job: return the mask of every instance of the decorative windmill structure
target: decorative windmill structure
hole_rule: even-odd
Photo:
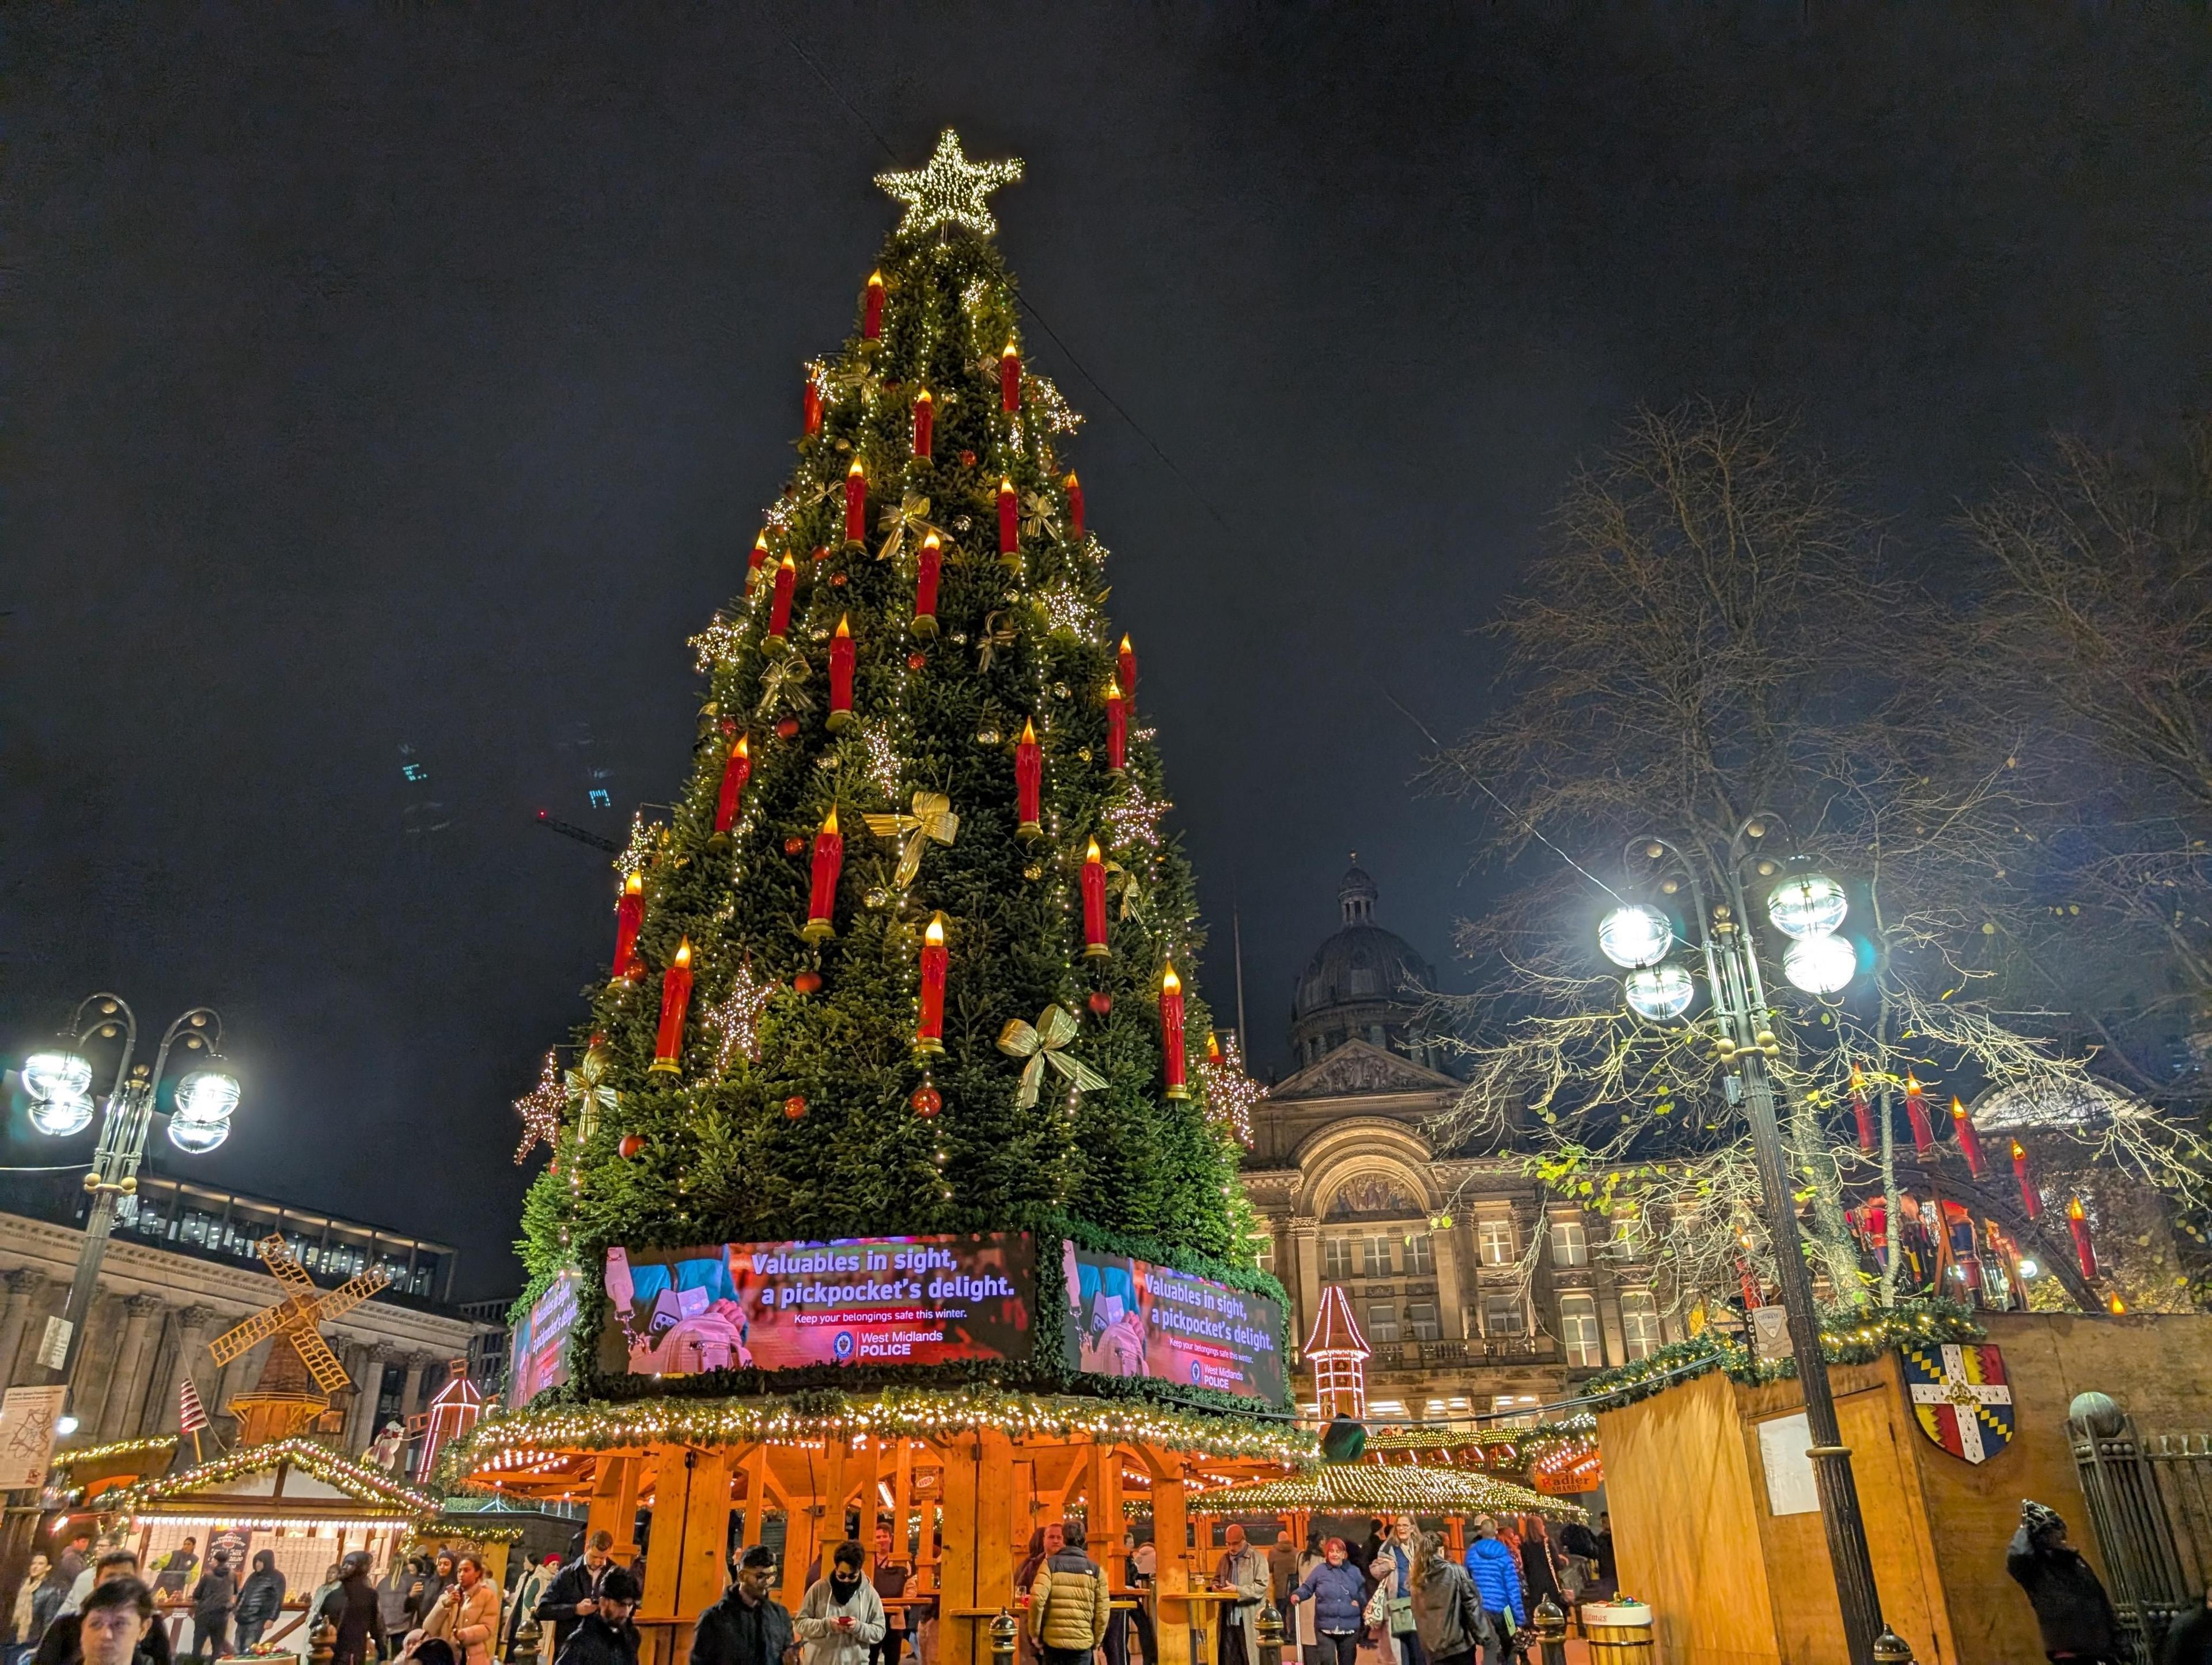
[[[1313,1370],[1316,1395],[1323,1418],[1364,1419],[1366,1413],[1365,1366],[1371,1353],[1352,1316],[1342,1286],[1325,1285],[1312,1334],[1303,1352]]]
[[[360,1274],[334,1291],[320,1291],[280,1235],[271,1234],[256,1245],[260,1256],[286,1291],[284,1298],[209,1343],[214,1364],[225,1366],[264,1340],[275,1338],[252,1391],[232,1397],[228,1407],[238,1419],[241,1444],[251,1445],[283,1439],[309,1429],[330,1411],[332,1398],[354,1385],[343,1367],[320,1335],[319,1328],[380,1291],[390,1279],[381,1268]]]

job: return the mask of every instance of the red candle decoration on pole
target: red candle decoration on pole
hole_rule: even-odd
[[[1020,401],[1021,362],[1016,343],[1010,338],[1002,351],[1000,364],[1000,380],[1002,409],[1006,414],[1018,410]]]
[[[1908,1071],[1905,1101],[1908,1116],[1917,1158],[1923,1164],[1934,1157],[1935,1143],[1932,1127],[1926,1113],[1923,1091],[1916,1076]]]
[[[1065,477],[1063,483],[1066,499],[1073,537],[1079,544],[1082,542],[1085,532],[1085,510],[1083,493],[1077,474],[1072,471]]]
[[[779,562],[774,585],[767,645],[779,650],[785,646],[788,630],[796,579],[795,563],[787,551]]]
[[[814,376],[810,374],[805,383],[802,399],[804,434],[810,437],[818,434],[821,428],[823,412],[820,388]]]
[[[1124,699],[1133,705],[1137,684],[1137,661],[1129,635],[1125,633],[1118,647],[1116,679],[1122,690]]]
[[[918,638],[933,639],[938,635],[937,610],[939,585],[942,564],[942,550],[939,536],[933,532],[925,534],[918,553],[915,614],[910,630]]]
[[[717,835],[726,835],[732,830],[750,772],[749,735],[742,734],[737,738],[727,756],[719,792],[714,829]]]
[[[849,724],[852,715],[853,688],[855,661],[855,645],[850,631],[848,616],[842,616],[830,646],[829,665],[830,684],[830,708],[825,725],[833,732]]]
[[[641,872],[631,872],[625,880],[617,906],[617,939],[615,951],[612,975],[617,979],[629,977],[639,967],[635,954],[635,942],[642,922],[645,905]]]
[[[1854,1062],[1851,1070],[1851,1100],[1856,1120],[1858,1149],[1863,1152],[1872,1152],[1876,1147],[1875,1132],[1864,1089],[1863,1073],[1860,1066]]]
[[[744,592],[749,600],[752,594],[758,577],[769,564],[769,554],[764,529],[757,535],[756,543],[749,555]]]
[[[1186,1083],[1184,1005],[1181,981],[1170,962],[1166,964],[1162,981],[1159,1004],[1165,1084],[1164,1097],[1171,1101],[1186,1101],[1190,1097]]]
[[[663,994],[654,1059],[649,1073],[678,1073],[685,1020],[693,983],[690,946],[686,938],[680,943],[678,953],[664,975]]]
[[[1109,772],[1116,776],[1123,774],[1126,768],[1127,723],[1127,702],[1117,680],[1109,679],[1105,696],[1107,722],[1107,757]]]
[[[2099,1268],[2089,1226],[2082,1202],[2078,1194],[2070,1198],[2066,1211],[2081,1273],[2085,1280],[2094,1280],[2098,1275]]]
[[[2014,1175],[2021,1194],[2024,1212],[2031,1221],[2039,1218],[2043,1210],[2040,1194],[2033,1177],[2027,1150],[2016,1139],[2011,1142],[2011,1153]]]
[[[917,393],[913,408],[913,454],[915,458],[927,460],[932,457],[933,439],[933,399],[928,389],[923,386]]]
[[[1002,562],[1010,566],[1018,565],[1019,550],[1018,503],[1016,491],[1010,478],[1003,477],[997,495],[1000,551]]]
[[[921,957],[920,1013],[915,1046],[918,1054],[943,1054],[942,1036],[945,984],[949,959],[945,939],[945,915],[937,911],[926,927]]]
[[[886,290],[880,271],[872,271],[867,282],[864,310],[863,335],[864,340],[873,341],[880,339]]]
[[[1984,1176],[1986,1164],[1976,1130],[1960,1099],[1954,1094],[1951,1108],[1955,1133],[1972,1177],[1978,1180]]]
[[[834,919],[836,894],[842,870],[843,841],[838,829],[836,806],[832,805],[814,841],[811,865],[808,922],[800,933],[808,942],[818,942],[835,935]]]
[[[866,479],[860,460],[856,457],[851,464],[845,483],[845,541],[849,544],[864,544],[866,533]]]
[[[1103,854],[1095,836],[1090,839],[1079,878],[1086,958],[1109,958],[1106,881]]]
[[[1041,814],[1042,754],[1031,720],[1025,719],[1024,731],[1017,745],[1015,761],[1018,807],[1018,836],[1028,841],[1042,837]]]

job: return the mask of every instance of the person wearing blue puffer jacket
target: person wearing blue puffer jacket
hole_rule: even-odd
[[[1511,1548],[1498,1538],[1495,1520],[1486,1515],[1476,1518],[1474,1537],[1466,1552],[1465,1565],[1485,1609],[1500,1617],[1500,1629],[1508,1632],[1502,1640],[1510,1647],[1510,1632],[1527,1624],[1520,1561]]]
[[[1323,1545],[1323,1562],[1313,1567],[1290,1597],[1292,1603],[1310,1600],[1315,1605],[1315,1630],[1318,1641],[1318,1665],[1356,1665],[1366,1600],[1366,1582],[1359,1569],[1349,1564],[1347,1546],[1342,1538],[1329,1538]]]

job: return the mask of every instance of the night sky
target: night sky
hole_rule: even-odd
[[[1382,887],[1379,919],[1442,961],[1453,919],[1480,902],[1474,813],[1413,794],[1424,743],[1386,691],[1444,733],[1480,713],[1491,678],[1476,628],[1542,540],[1563,478],[1639,404],[1753,392],[1848,463],[1911,559],[1941,563],[1943,519],[2064,426],[2116,435],[2203,404],[2212,329],[2212,47],[2201,8],[982,7],[810,5],[539,16],[550,9],[15,7],[8,21],[0,620],[0,1047],[15,1057],[93,987],[116,987],[155,1029],[194,1000],[221,1008],[247,1095],[226,1149],[164,1168],[460,1243],[463,1296],[513,1288],[514,1096],[583,1011],[577,992],[611,951],[614,882],[605,855],[532,823],[539,807],[611,835],[684,780],[698,694],[684,641],[740,583],[744,550],[791,465],[803,359],[838,345],[895,205],[870,183],[957,125],[972,157],[1023,156],[1028,178],[994,200],[1033,319],[1030,351],[1091,420],[1073,446],[1092,524],[1116,553],[1111,612],[1132,633],[1214,939],[1205,986],[1231,1010],[1230,910],[1240,906],[1255,1052],[1279,1067],[1291,978],[1334,920],[1334,885],[1353,848]],[[1838,652],[1910,653],[1941,675],[1941,643],[1859,642]]]

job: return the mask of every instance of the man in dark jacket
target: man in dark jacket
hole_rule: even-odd
[[[386,1636],[378,1595],[368,1577],[373,1561],[368,1553],[356,1550],[343,1559],[339,1583],[325,1596],[319,1616],[328,1620],[337,1631],[331,1654],[332,1665],[362,1665],[383,1651]]]
[[[234,1612],[238,1648],[240,1652],[249,1651],[281,1611],[286,1595],[286,1579],[276,1566],[273,1551],[263,1550],[254,1553],[252,1569],[241,1589]]]
[[[884,1638],[872,1652],[871,1665],[898,1665],[908,1624],[908,1610],[902,1606],[892,1606],[893,1601],[903,1597],[912,1568],[898,1553],[890,1525],[879,1522],[875,1530],[871,1579],[878,1598],[884,1601],[887,1626]]]
[[[55,1619],[46,1631],[32,1659],[32,1665],[67,1665],[80,1656],[82,1613],[70,1613]],[[136,1555],[127,1549],[114,1549],[102,1554],[95,1565],[95,1590],[106,1585],[137,1579],[139,1569]],[[171,1665],[172,1651],[166,1628],[157,1622],[150,1625],[136,1649],[140,1661],[150,1661],[152,1665]]]
[[[2025,1590],[2035,1611],[2047,1659],[2075,1665],[2114,1665],[2127,1656],[2116,1615],[2100,1581],[2081,1555],[2068,1543],[2066,1522],[2050,1507],[2028,1499],[2023,1502],[2021,1524],[2008,1548],[2007,1571]]]
[[[690,1658],[690,1665],[792,1665],[798,1656],[790,1613],[769,1594],[774,1583],[775,1556],[765,1546],[757,1545],[746,1549],[736,1568],[734,1583],[718,1602],[702,1613],[696,1625]]]
[[[597,1599],[605,1579],[615,1570],[610,1558],[614,1541],[611,1533],[603,1529],[592,1534],[580,1559],[563,1569],[547,1587],[535,1612],[541,1623],[552,1626],[550,1655],[556,1660],[570,1629],[595,1611]]]
[[[576,1623],[556,1659],[556,1665],[638,1665],[639,1633],[629,1615],[642,1593],[636,1578],[626,1570],[614,1567],[600,1583],[591,1612]]]
[[[192,1590],[193,1623],[193,1652],[210,1660],[229,1651],[229,1626],[240,1587],[225,1553],[218,1550],[212,1554],[205,1571]]]

